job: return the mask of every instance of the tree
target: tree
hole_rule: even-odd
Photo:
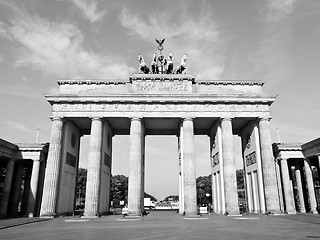
[[[111,177],[111,198],[110,196],[111,201],[125,201],[127,204],[128,200],[128,177],[127,177],[123,175],[116,175]]]
[[[76,201],[78,206],[81,205],[83,206],[84,204],[86,192],[87,173],[87,169],[83,168],[79,168],[78,171],[77,183],[76,188],[76,195],[77,201]]]
[[[211,174],[208,176],[199,176],[196,180],[197,198],[197,204],[200,205],[212,203],[212,189],[211,178]]]
[[[117,202],[117,204],[121,201],[125,201],[126,204],[128,201],[128,177],[127,177],[123,175],[116,175],[111,177],[111,178],[110,201]],[[79,206],[83,207],[84,205],[86,192],[87,174],[87,169],[81,168],[79,168],[76,189],[77,206]],[[146,193],[145,192],[144,196],[149,198],[154,201],[158,200],[153,196]]]
[[[147,193],[144,193],[144,198],[150,198],[152,202],[153,201],[157,201],[157,199],[153,196]]]
[[[167,196],[164,200],[165,202],[170,201],[176,201],[174,202],[179,201],[179,196],[177,195],[169,195],[171,196]]]
[[[244,171],[243,169],[239,169],[237,170],[236,171],[237,185],[237,189],[244,189]]]

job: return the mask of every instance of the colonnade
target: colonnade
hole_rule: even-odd
[[[284,203],[284,209],[286,213],[293,214],[298,211],[304,213],[308,212],[311,213],[318,213],[320,203],[317,203],[315,192],[315,184],[312,171],[314,169],[320,179],[319,169],[320,169],[320,159],[312,159],[313,164],[311,164],[311,160],[309,158],[301,159],[297,159],[281,158],[277,160],[279,165],[280,165],[281,171],[282,188]]]
[[[273,212],[280,212],[279,197],[271,140],[268,118],[260,118],[247,126],[238,134],[242,135],[243,157],[245,162],[246,182],[248,202],[250,212],[260,213]],[[209,130],[212,167],[212,188],[213,208],[216,213],[239,214],[234,147],[233,138],[234,131],[232,118],[222,118],[215,121],[215,125]],[[111,150],[110,135],[113,136],[113,130],[107,118],[93,117],[91,121],[91,127],[86,195],[84,217],[96,217],[109,211],[109,194],[110,186],[105,186],[108,181],[110,185],[111,167]],[[64,208],[62,199],[67,199],[74,202],[74,194],[69,192],[75,187],[71,184],[68,192],[64,192],[61,187],[66,179],[60,175],[64,173],[60,169],[68,170],[64,160],[66,153],[73,149],[65,143],[73,131],[77,135],[76,139],[80,141],[80,134],[81,130],[69,123],[69,131],[67,127],[68,121],[62,118],[53,118],[52,123],[52,129],[45,182],[41,210],[41,217],[51,217],[72,212],[73,205]],[[195,169],[194,118],[181,118],[178,134],[179,150],[179,185],[180,213],[187,215],[197,215],[196,173]],[[130,121],[130,145],[129,168],[128,205],[128,216],[140,216],[144,211],[145,157],[145,137],[146,133],[144,118],[132,117]],[[76,158],[78,158],[79,144],[74,149]],[[105,159],[109,159],[110,163],[106,164]],[[70,181],[75,181],[73,174]],[[253,143],[248,147],[248,141]],[[253,158],[254,162],[250,162]]]
[[[252,213],[276,213],[280,212],[279,196],[274,161],[269,123],[269,118],[260,118],[248,124],[238,133],[242,141],[242,148],[244,163],[245,182],[247,197],[248,210]],[[223,214],[239,214],[237,186],[232,124],[234,119],[228,118],[221,118],[220,121],[213,126],[209,134],[210,138],[212,175],[212,182],[213,212]]]
[[[102,173],[104,148],[106,144],[106,137],[102,137],[105,131],[109,135],[112,131],[107,119],[99,118],[91,118],[91,128],[86,193],[84,217],[96,217],[109,210],[109,197],[108,193],[106,202],[102,204],[104,197],[103,191],[109,191],[110,186],[102,187],[104,182],[101,175]],[[45,182],[41,210],[41,217],[52,217],[58,214],[64,214],[73,210],[68,209],[64,212],[58,210],[60,204],[66,204],[58,200],[58,196],[69,194],[61,190],[62,181],[61,172],[62,165],[64,164],[63,158],[64,152],[68,151],[63,145],[63,141],[69,133],[64,128],[66,120],[59,118],[52,119],[52,129]],[[132,117],[130,121],[130,146],[129,169],[128,206],[128,215],[135,216],[140,216],[144,211],[144,180],[145,176],[144,172],[145,164],[145,130],[143,118]],[[194,142],[193,138],[194,134],[193,118],[186,118],[181,120],[180,147],[182,149],[183,175],[180,186],[184,203],[183,210],[186,215],[197,215],[195,161]],[[108,167],[109,178],[105,180],[110,182],[111,168],[111,163]],[[108,154],[111,160],[111,149],[109,149]],[[108,129],[104,129],[105,125],[109,126]]]
[[[3,185],[2,191],[2,195],[0,201],[0,217],[30,216],[28,217],[38,216],[39,212],[39,206],[41,199],[42,183],[44,175],[44,162],[42,158],[36,159],[17,159],[13,158],[8,160],[5,168],[6,170]]]

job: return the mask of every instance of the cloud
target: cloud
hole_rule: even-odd
[[[7,121],[3,123],[5,124],[5,125],[11,129],[17,130],[25,133],[32,133],[32,130],[31,130],[29,125],[26,125],[19,122],[9,121]]]
[[[87,19],[89,22],[94,23],[102,20],[105,15],[106,15],[107,11],[105,8],[101,7],[102,3],[101,1],[97,0],[68,0],[77,6],[81,11],[85,19]]]
[[[8,95],[22,97],[39,100],[44,100],[43,93],[39,92],[40,91],[30,86],[30,84],[26,84],[24,80],[22,79],[23,80],[12,82],[11,84],[1,83],[0,86],[0,94],[4,95]],[[21,78],[23,77],[22,75]]]
[[[320,130],[315,130],[314,128],[310,128],[307,126],[303,126],[292,123],[276,121],[277,120],[272,120],[271,123],[271,131],[273,142],[278,142],[277,129],[279,130],[280,140],[281,142],[298,143],[303,143],[312,140],[316,138],[320,135]],[[300,133],[298,137],[296,133]]]
[[[188,53],[188,73],[194,72],[199,73],[196,79],[203,79],[208,78],[215,79],[219,79],[224,69],[225,58],[224,57],[224,47],[223,40],[220,35],[219,27],[215,20],[212,18],[213,14],[210,8],[206,6],[201,7],[199,17],[192,13],[192,9],[189,9],[183,5],[176,6],[172,5],[171,8],[166,11],[150,12],[145,16],[136,12],[131,11],[125,6],[121,11],[119,17],[121,24],[129,30],[129,34],[150,43],[156,44],[151,36],[158,38],[166,37],[165,48],[166,51],[172,51],[176,67],[180,63],[180,59],[184,53]],[[150,59],[151,62],[151,54]]]
[[[51,22],[37,16],[30,16],[26,13],[13,7],[13,10],[19,14],[8,24],[0,23],[0,35],[17,45],[15,52],[17,55],[15,59],[15,67],[28,67],[46,74],[51,74],[60,78],[95,78],[112,79],[116,78],[125,79],[134,69],[130,67],[120,58],[116,56],[108,55],[87,50],[83,47],[84,37],[81,31],[76,26],[69,23],[61,22]]]
[[[250,79],[259,79],[267,81],[269,87],[273,87],[289,78],[291,71],[291,55],[290,50],[293,43],[293,19],[292,15],[299,0],[271,0],[263,2],[265,4],[261,9],[260,14],[262,18],[263,33],[262,38],[256,50],[252,51],[248,58],[253,64],[254,67]]]
[[[4,60],[4,56],[0,54],[0,62],[1,64]]]
[[[266,5],[261,12],[261,15],[264,16],[266,22],[278,22],[282,20],[288,16],[294,11],[295,7],[299,0],[268,0],[267,2],[266,0]]]

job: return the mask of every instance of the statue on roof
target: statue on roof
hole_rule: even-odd
[[[185,53],[182,58],[180,65],[174,69],[173,62],[173,56],[172,52],[168,52],[170,53],[166,59],[162,54],[162,50],[164,49],[163,44],[165,40],[165,38],[163,39],[155,39],[155,40],[158,44],[158,49],[160,53],[157,57],[157,53],[153,53],[153,57],[151,62],[150,69],[149,68],[146,64],[141,54],[139,56],[139,60],[140,64],[139,69],[139,73],[140,73],[149,74],[147,73],[156,74],[186,74],[186,70],[187,66],[186,63],[187,59],[187,55]]]
[[[146,64],[142,55],[140,54],[138,58],[140,63],[139,69],[139,73],[143,73],[148,74],[149,72],[149,68]]]
[[[159,40],[155,39],[155,40],[158,44],[158,50],[160,51],[160,55],[161,55],[161,51],[162,51],[164,47],[163,48],[163,44],[165,40],[165,38],[161,40]]]
[[[157,58],[156,53],[153,53],[153,56],[151,64],[151,73],[154,74],[158,74],[159,72],[157,61]]]
[[[167,63],[167,69],[166,73],[168,74],[172,74],[173,72],[173,61],[172,57],[173,57],[171,52],[170,51],[168,56]]]
[[[179,66],[174,70],[174,73],[179,74],[186,74],[186,70],[187,66],[186,62],[187,60],[187,54],[184,54],[181,60],[181,62]]]

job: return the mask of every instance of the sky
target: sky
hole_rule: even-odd
[[[257,80],[265,82],[264,91],[278,97],[271,107],[271,131],[273,142],[278,141],[277,128],[279,132],[281,142],[298,142],[303,143],[320,137],[320,129],[319,125],[320,109],[319,79],[320,73],[320,0],[196,0],[176,0],[138,0],[132,1],[116,0],[27,0],[0,0],[0,138],[16,143],[21,142],[36,142],[37,129],[39,129],[38,142],[48,142],[50,138],[51,120],[51,107],[43,95],[53,92],[58,87],[56,79],[113,79],[126,80],[130,74],[138,72],[138,55],[142,53],[148,65],[151,60],[152,53],[158,50],[154,39],[166,38],[163,53],[173,52],[173,62],[178,63],[184,53],[188,54],[188,74],[194,75],[196,79],[229,80]],[[166,137],[146,137],[146,191],[161,199],[170,194],[178,194],[177,140],[174,136]],[[112,174],[128,174],[128,152],[129,140],[128,136],[115,136],[114,141]],[[195,139],[197,166],[197,176],[210,174],[208,137],[198,135]],[[86,168],[88,137],[83,137],[80,165]]]

